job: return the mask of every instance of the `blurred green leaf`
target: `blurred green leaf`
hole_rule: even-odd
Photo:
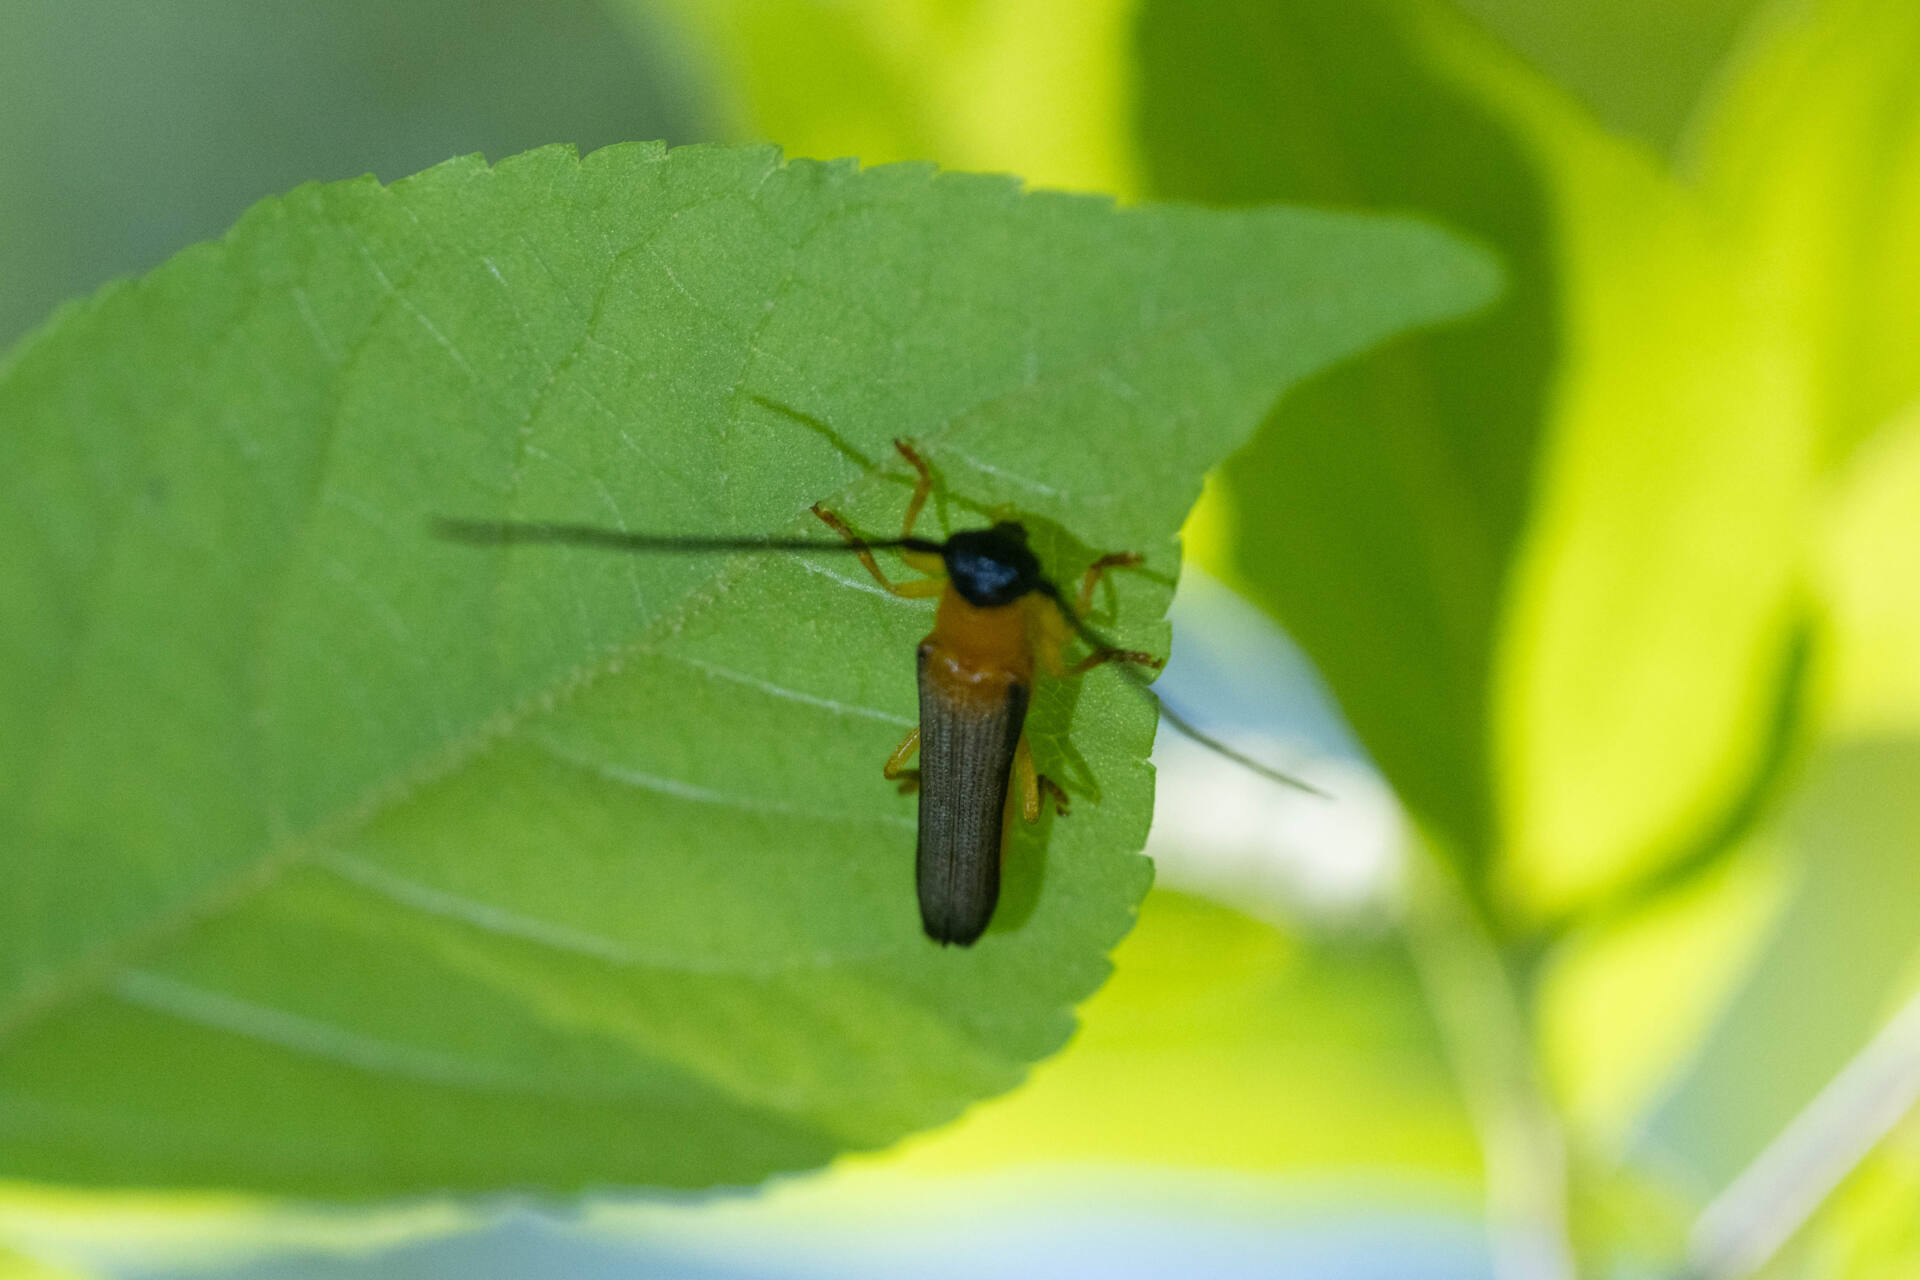
[[[1610,129],[1636,136],[1664,152],[1681,143],[1704,90],[1739,47],[1741,34],[1754,14],[1765,7],[1758,0],[1452,0],[1458,6],[1575,95]]]
[[[1858,450],[1837,482],[1819,567],[1828,609],[1822,702],[1827,722],[1838,732],[1864,734],[1920,731],[1920,405],[1919,401],[1904,416]]]
[[[1703,130],[1702,167],[1727,238],[1744,243],[1751,275],[1742,288],[1767,302],[1781,333],[1793,341],[1794,390],[1818,430],[1818,460],[1829,470],[1876,432],[1902,416],[1920,396],[1920,179],[1920,7],[1905,0],[1823,0],[1785,8],[1731,79]]]
[[[1610,136],[1574,101],[1450,19],[1443,5],[1313,4],[1220,12],[1189,0],[1159,0],[1142,14],[1143,134],[1156,190],[1227,200],[1271,196],[1423,208],[1500,246],[1515,266],[1511,297],[1485,320],[1394,344],[1298,390],[1227,472],[1234,577],[1306,644],[1376,758],[1417,813],[1471,859],[1498,847],[1497,895],[1523,918],[1562,918],[1710,857],[1739,836],[1792,744],[1809,632],[1800,568],[1809,537],[1815,439],[1846,427],[1823,386],[1882,386],[1880,413],[1920,370],[1892,356],[1912,308],[1877,329],[1865,349],[1889,353],[1860,384],[1824,373],[1825,349],[1863,350],[1827,323],[1850,312],[1828,302],[1818,265],[1856,241],[1883,249],[1896,287],[1871,294],[1895,306],[1915,218],[1867,216],[1873,192],[1903,192],[1911,18],[1867,1],[1829,6],[1780,38],[1788,52],[1755,58],[1709,105],[1701,152],[1706,187],[1680,183],[1642,149]],[[1816,163],[1845,195],[1805,194],[1805,175]],[[1813,102],[1791,131],[1758,123],[1798,102]],[[1855,58],[1856,46],[1877,39],[1893,51]],[[1878,280],[1866,260],[1848,279]],[[1871,85],[1845,87],[1865,66]]]
[[[1288,395],[1255,441],[1226,467],[1235,583],[1282,621],[1328,678],[1348,717],[1404,799],[1456,856],[1478,865],[1493,843],[1488,714],[1492,653],[1504,582],[1523,525],[1559,325],[1542,184],[1518,142],[1495,114],[1436,70],[1425,27],[1406,6],[1337,0],[1231,8],[1191,0],[1151,0],[1139,21],[1140,127],[1152,191],[1224,204],[1276,199],[1422,211],[1496,245],[1511,266],[1510,292],[1490,315],[1356,359]]]
[[[1912,7],[1869,0],[1831,0],[1784,15],[1739,63],[1703,114],[1698,176],[1682,183],[1536,89],[1486,77],[1542,157],[1560,198],[1569,317],[1567,362],[1530,545],[1516,579],[1500,690],[1506,895],[1539,913],[1559,914],[1659,876],[1715,840],[1725,847],[1754,808],[1756,778],[1780,763],[1811,633],[1833,643],[1833,627],[1810,628],[1809,550],[1819,545],[1831,466],[1913,400],[1920,370],[1900,336],[1915,322],[1904,282],[1920,261],[1920,220],[1900,211],[1920,188],[1920,107],[1911,73],[1920,19]]]
[[[645,20],[661,13],[677,19],[716,81],[729,87],[734,110],[731,137],[777,141],[794,153],[857,157],[867,163],[912,159],[956,167],[1016,172],[1035,185],[1124,193],[1132,187],[1132,150],[1125,125],[1128,79],[1125,55],[1132,5],[1123,0],[1056,0],[1044,5],[1004,4],[981,0],[621,0],[626,10]]]
[[[771,150],[627,148],[450,163],[386,190],[368,181],[309,187],[256,208],[225,238],[65,313],[0,365],[0,846],[15,852],[0,913],[0,1173],[89,1182],[234,1185],[338,1194],[531,1184],[740,1182],[890,1141],[1017,1081],[1028,1063],[1060,1046],[1144,889],[1152,709],[1112,672],[1042,690],[1031,720],[1039,761],[1081,797],[1072,820],[1018,831],[996,930],[974,951],[940,951],[920,935],[909,884],[913,805],[869,773],[912,718],[912,648],[927,611],[877,591],[840,557],[623,557],[554,551],[483,552],[429,540],[429,514],[562,518],[667,532],[806,532],[817,499],[871,528],[898,518],[904,478],[884,463],[890,436],[917,436],[946,487],[935,517],[1008,506],[1035,522],[1056,574],[1102,547],[1145,549],[1151,568],[1117,582],[1122,631],[1151,644],[1182,519],[1206,467],[1236,445],[1280,388],[1375,339],[1482,303],[1497,281],[1487,257],[1410,223],[1284,210],[1228,215],[1021,193],[1011,180],[779,161]]]
[[[234,1192],[81,1188],[10,1182],[0,1185],[0,1237],[13,1242],[18,1250],[112,1280],[131,1275],[210,1275],[224,1270],[249,1271],[264,1258],[297,1250],[359,1256],[432,1241],[476,1229],[494,1216],[488,1205],[479,1199],[439,1196],[344,1208],[323,1202],[274,1199]]]
[[[1543,457],[1533,526],[1510,588],[1495,722],[1502,780],[1502,896],[1531,916],[1564,917],[1596,899],[1611,900],[1715,842],[1724,848],[1739,834],[1725,817],[1749,798],[1753,778],[1783,754],[1774,731],[1791,723],[1805,632],[1799,563],[1809,536],[1809,423],[1791,384],[1796,361],[1765,298],[1744,291],[1749,262],[1693,194],[1618,145],[1580,128],[1558,138],[1555,178],[1567,193],[1562,234],[1568,301],[1568,365],[1561,377],[1551,450]]]
[[[118,276],[150,269],[184,245],[217,235],[254,201],[305,181],[375,174],[391,180],[456,155],[480,152],[497,157],[560,141],[588,148],[632,138],[692,139],[704,135],[701,107],[656,19],[622,24],[600,0],[408,0],[334,0],[318,5],[264,6],[245,0],[126,6],[113,0],[12,0],[0,10],[0,255],[0,348],[9,345],[61,301]]]

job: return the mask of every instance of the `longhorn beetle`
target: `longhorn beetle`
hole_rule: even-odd
[[[969,947],[985,931],[997,903],[1004,846],[1004,819],[1016,786],[1021,818],[1037,822],[1044,795],[1063,817],[1069,811],[1065,791],[1035,769],[1024,726],[1036,669],[1052,677],[1073,677],[1105,663],[1118,663],[1140,690],[1148,683],[1135,668],[1158,669],[1162,661],[1149,653],[1112,647],[1083,620],[1103,574],[1142,562],[1132,551],[1102,555],[1086,570],[1072,605],[1041,569],[1022,524],[1008,519],[938,541],[914,535],[914,528],[932,489],[932,474],[912,442],[893,441],[918,476],[898,539],[864,541],[838,515],[816,503],[811,509],[840,539],[737,538],[636,534],[571,523],[436,520],[443,537],[476,545],[555,544],[632,551],[851,552],[884,590],[898,597],[938,599],[933,629],[917,648],[919,722],[884,763],[883,776],[919,793],[916,880],[922,924],[930,939]],[[1317,789],[1250,759],[1196,729],[1162,703],[1161,714],[1176,730],[1269,779],[1317,794]],[[872,555],[875,549],[895,550],[922,578],[896,583],[887,577]],[[1062,657],[1067,640],[1078,636],[1091,650],[1071,665]],[[917,750],[921,767],[906,768]]]

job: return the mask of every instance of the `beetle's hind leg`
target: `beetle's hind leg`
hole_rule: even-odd
[[[899,781],[901,794],[910,794],[920,787],[920,770],[904,768],[906,763],[919,749],[920,730],[917,724],[895,749],[883,766],[883,777],[890,781]]]
[[[1070,812],[1070,803],[1066,791],[1049,777],[1040,773],[1036,776],[1039,787],[1053,800],[1056,814],[1061,817],[1067,817]]]

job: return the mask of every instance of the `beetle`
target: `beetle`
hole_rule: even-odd
[[[894,446],[915,470],[918,479],[895,546],[921,579],[896,584],[881,571],[868,546],[838,516],[815,503],[814,514],[841,536],[880,585],[897,597],[937,598],[935,623],[916,651],[919,721],[883,765],[883,776],[918,790],[916,886],[924,931],[941,944],[971,945],[985,931],[997,902],[1010,794],[1017,785],[1020,815],[1030,824],[1040,818],[1043,793],[1063,817],[1068,811],[1066,792],[1035,769],[1024,726],[1037,666],[1055,677],[1077,675],[1109,661],[1159,668],[1155,655],[1100,644],[1070,667],[1062,659],[1064,646],[1107,570],[1139,564],[1144,557],[1128,551],[1100,556],[1086,571],[1071,615],[1058,588],[1045,576],[1019,521],[1003,520],[986,529],[957,532],[939,544],[915,537],[912,530],[932,488],[930,470],[911,443],[895,439]],[[917,750],[921,768],[904,768]]]
[[[916,887],[923,929],[936,943],[970,946],[985,932],[997,905],[1010,799],[1028,823],[1039,821],[1044,798],[1064,817],[1070,808],[1066,792],[1035,768],[1024,724],[1036,674],[1070,678],[1107,663],[1118,663],[1144,692],[1146,681],[1135,669],[1158,670],[1163,661],[1150,653],[1111,646],[1084,621],[1095,590],[1107,571],[1141,564],[1138,552],[1100,555],[1085,571],[1073,604],[1043,571],[1022,524],[1010,519],[934,541],[913,532],[932,489],[931,471],[913,443],[896,439],[893,446],[915,471],[916,481],[898,539],[866,541],[839,516],[816,502],[811,510],[839,539],[711,537],[639,534],[568,523],[436,519],[440,536],[476,545],[545,543],[633,551],[851,552],[886,592],[899,597],[937,600],[934,625],[917,650],[918,722],[883,765],[882,776],[918,793]],[[1316,788],[1252,760],[1195,728],[1162,702],[1161,714],[1177,731],[1272,780],[1317,794]],[[894,550],[923,577],[895,583],[879,567],[874,550]],[[1069,665],[1064,649],[1075,636],[1089,644],[1089,653]],[[919,768],[906,767],[918,752]]]

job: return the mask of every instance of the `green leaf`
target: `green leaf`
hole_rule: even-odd
[[[1911,358],[1920,197],[1920,102],[1910,68],[1920,44],[1920,11],[1880,0],[1835,0],[1784,14],[1708,105],[1697,177],[1682,183],[1535,94],[1509,93],[1564,196],[1570,347],[1529,555],[1515,579],[1503,682],[1504,884],[1511,898],[1557,914],[1649,883],[1737,834],[1790,738],[1812,623],[1808,570],[1840,463],[1920,396],[1920,369]],[[1841,635],[1844,663],[1854,663],[1863,638]]]
[[[1489,259],[1427,226],[1282,209],[1231,215],[1021,192],[1011,180],[778,160],[774,151],[635,146],[450,163],[387,189],[368,181],[309,187],[254,209],[226,238],[64,314],[0,367],[0,836],[11,880],[0,908],[0,1174],[80,1181],[234,1185],[336,1195],[523,1184],[742,1182],[890,1141],[1009,1085],[1065,1039],[1145,887],[1152,708],[1111,669],[1039,690],[1031,721],[1037,759],[1076,795],[1072,818],[1016,831],[996,927],[973,951],[936,949],[920,935],[910,884],[913,805],[876,776],[914,711],[912,652],[928,610],[879,592],[845,556],[633,557],[547,549],[478,551],[427,537],[430,515],[544,517],[669,532],[816,534],[816,500],[877,531],[899,518],[906,480],[888,439],[915,436],[942,482],[929,525],[1010,507],[1032,523],[1051,571],[1069,577],[1098,549],[1145,550],[1145,570],[1118,576],[1106,625],[1138,644],[1157,641],[1180,524],[1205,468],[1238,444],[1280,388],[1374,340],[1482,303],[1497,284]]]
[[[1702,156],[1728,236],[1745,242],[1753,279],[1745,287],[1768,299],[1775,328],[1794,343],[1795,387],[1818,431],[1818,460],[1830,468],[1920,400],[1920,310],[1912,302],[1920,287],[1920,75],[1920,8],[1900,0],[1826,0],[1789,8],[1750,52],[1703,128]]]
[[[1226,203],[1283,199],[1426,211],[1499,247],[1512,267],[1512,288],[1496,310],[1465,325],[1397,343],[1315,379],[1286,398],[1256,440],[1226,467],[1234,582],[1281,621],[1326,675],[1350,720],[1402,797],[1454,854],[1477,864],[1493,844],[1487,691],[1502,589],[1524,519],[1558,327],[1542,185],[1520,143],[1492,110],[1438,72],[1425,29],[1405,6],[1336,0],[1223,8],[1190,0],[1152,0],[1140,18],[1141,134],[1154,192]]]
[[[1681,144],[1704,91],[1733,52],[1756,11],[1766,8],[1757,0],[1451,0],[1581,100],[1610,129],[1634,135],[1665,152]]]
[[[192,5],[126,7],[109,0],[16,0],[5,7],[0,52],[0,282],[0,347],[10,345],[64,298],[128,273],[148,270],[188,243],[217,235],[255,200],[307,180],[373,173],[394,179],[455,154],[507,155],[555,140],[593,147],[627,137],[701,137],[704,112],[681,88],[680,50],[664,48],[658,22],[633,22],[631,39],[601,0],[556,0],[536,6],[521,0],[338,0],[273,14],[248,0],[200,0]]]
[[[1820,567],[1828,613],[1823,686],[1825,721],[1840,733],[1884,735],[1920,731],[1920,401],[1898,423],[1887,426],[1858,451],[1835,485]]]
[[[355,1207],[349,1212],[326,1202],[273,1199],[233,1192],[77,1188],[10,1181],[0,1189],[0,1237],[21,1252],[57,1262],[103,1280],[128,1274],[202,1275],[226,1268],[238,1272],[299,1252],[362,1256],[374,1251],[415,1246],[481,1227],[493,1214],[488,1204],[475,1198],[426,1197]]]
[[[730,137],[778,140],[791,151],[822,156],[856,156],[868,164],[911,159],[964,168],[1017,172],[1036,185],[1124,193],[1131,188],[1132,149],[1126,128],[1127,44],[1132,7],[1126,0],[1057,0],[1045,5],[1007,5],[975,0],[622,0],[621,6],[647,29],[664,16],[677,20],[733,107]]]

